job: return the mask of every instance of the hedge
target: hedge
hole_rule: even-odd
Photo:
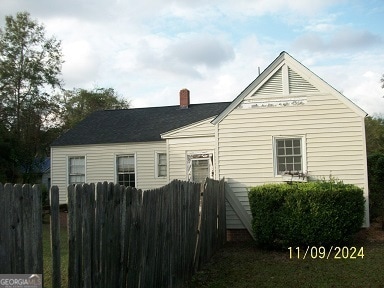
[[[357,231],[361,228],[364,217],[364,198],[362,189],[356,186],[334,181],[320,181],[315,182],[288,184],[268,184],[251,188],[248,195],[253,219],[252,224],[254,234],[258,245],[269,248],[285,248],[291,246],[326,246],[346,244]]]

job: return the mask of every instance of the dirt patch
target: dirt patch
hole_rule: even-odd
[[[362,228],[360,232],[358,232],[356,236],[356,240],[359,242],[363,242],[365,241],[375,243],[384,243],[384,231],[382,228],[382,224],[383,226],[381,219],[375,219],[371,224],[369,228]]]

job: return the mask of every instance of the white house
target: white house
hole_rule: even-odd
[[[283,51],[260,75],[231,102],[200,104],[190,104],[189,90],[180,90],[180,105],[163,107],[100,111],[94,113],[54,142],[51,149],[51,185],[58,185],[61,191],[60,202],[66,202],[66,186],[72,183],[110,181],[145,189],[160,187],[174,179],[201,181],[207,177],[218,179],[225,177],[228,183],[227,228],[236,232],[249,227],[250,212],[247,193],[249,187],[266,183],[289,181],[308,181],[333,177],[363,188],[366,201],[366,214],[364,226],[369,226],[368,201],[368,187],[364,121],[366,113],[336,90],[288,54]]]

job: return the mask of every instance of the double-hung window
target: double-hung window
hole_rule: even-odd
[[[166,153],[156,153],[156,177],[166,177],[167,175],[167,157]]]
[[[68,183],[71,184],[81,184],[85,183],[85,157],[83,156],[74,156],[68,158]]]
[[[136,180],[135,161],[135,157],[134,153],[129,155],[120,155],[116,157],[117,177],[117,182],[121,185],[133,187],[137,186],[136,185]]]
[[[302,173],[304,169],[303,168],[303,160],[304,156],[303,149],[303,138],[275,138],[275,152],[276,174],[281,175],[289,173]]]

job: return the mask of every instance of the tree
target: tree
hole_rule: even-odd
[[[40,134],[44,132],[45,119],[54,113],[57,106],[49,92],[56,88],[60,88],[62,84],[60,78],[62,60],[61,43],[54,38],[46,38],[44,25],[30,18],[30,14],[26,12],[20,12],[14,16],[5,16],[5,28],[0,30],[0,118],[5,129],[14,145],[12,145],[12,159],[14,166],[21,168],[27,175],[33,168],[33,164],[41,149]]]
[[[384,119],[377,117],[373,117],[369,116],[365,118],[366,141],[366,145],[367,153],[368,155],[376,153],[384,153]]]
[[[61,117],[63,125],[63,129],[66,130],[71,128],[93,112],[100,110],[111,109],[124,109],[129,108],[130,102],[120,97],[113,88],[96,88],[92,90],[78,89],[74,89],[70,91],[65,91],[61,99],[61,104],[62,108]]]

